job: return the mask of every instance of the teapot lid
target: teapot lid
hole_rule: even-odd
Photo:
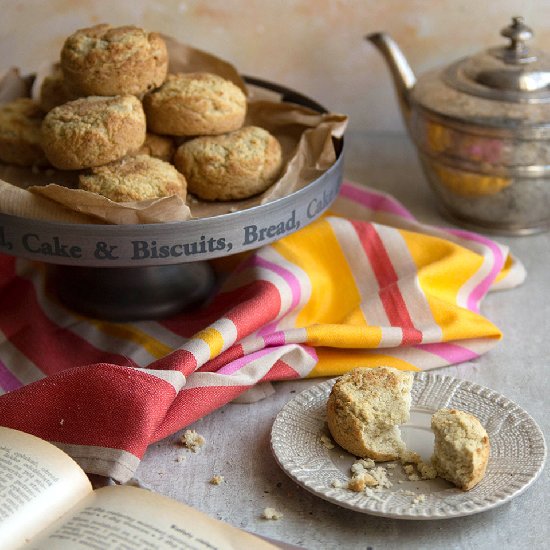
[[[533,37],[533,32],[523,21],[523,17],[514,17],[511,24],[501,31],[501,35],[511,40],[508,45],[491,48],[474,56],[460,60],[449,67],[442,76],[446,84],[462,92],[484,98],[517,103],[539,103],[550,102],[550,56],[541,51],[529,48],[526,41]]]

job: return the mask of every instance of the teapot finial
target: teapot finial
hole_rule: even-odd
[[[390,36],[385,33],[380,32],[367,35],[366,39],[372,43],[380,52],[388,64],[392,76],[395,89],[397,93],[402,114],[407,127],[411,108],[410,103],[410,93],[416,82],[416,78],[409,64],[401,50],[397,44]]]
[[[526,42],[533,37],[533,30],[524,23],[523,17],[517,16],[512,18],[512,23],[508,26],[501,30],[501,35],[510,40],[510,43],[507,49],[513,57],[518,58],[524,57],[528,50]]]

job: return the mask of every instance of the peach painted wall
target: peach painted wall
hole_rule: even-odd
[[[78,28],[101,22],[108,22],[115,25],[132,23],[168,34],[199,48],[207,50],[232,62],[243,73],[262,77],[301,90],[333,110],[350,115],[350,130],[372,132],[403,131],[388,73],[378,53],[363,38],[366,33],[382,30],[388,31],[399,43],[417,73],[446,64],[455,59],[504,42],[498,32],[516,15],[522,15],[535,32],[535,46],[550,51],[550,0],[496,0],[484,2],[479,0],[202,0],[0,0],[0,71],[14,65],[32,72],[43,60],[56,58],[65,36]]]

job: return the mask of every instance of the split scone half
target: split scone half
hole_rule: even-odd
[[[436,469],[439,476],[451,482],[464,491],[472,489],[484,477],[490,453],[490,446],[488,434],[476,417],[466,412],[454,409],[440,409],[432,417],[431,425],[435,438],[434,451],[432,462]]]
[[[381,461],[397,460],[405,449],[398,426],[408,421],[411,402],[411,390],[413,382],[413,373],[388,367],[357,368],[341,376],[333,386],[327,404],[327,422],[331,435],[340,446],[355,456]]]

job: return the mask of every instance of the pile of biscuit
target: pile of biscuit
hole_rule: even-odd
[[[281,147],[276,138],[263,128],[244,125],[248,98],[238,85],[215,74],[197,72],[168,74],[168,54],[165,42],[159,34],[131,26],[118,27],[102,24],[76,31],[64,43],[56,70],[42,81],[38,101],[24,97],[0,106],[0,161],[23,166],[52,166],[61,170],[78,170],[79,188],[97,193],[117,202],[138,201],[179,194],[185,201],[188,191],[200,199],[214,201],[244,199],[262,192],[275,182],[282,168]]]

